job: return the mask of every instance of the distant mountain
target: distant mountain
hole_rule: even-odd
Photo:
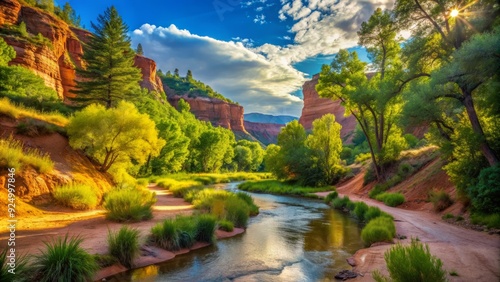
[[[250,113],[248,114],[244,114],[244,121],[247,121],[257,123],[266,123],[281,124],[283,125],[288,123],[294,120],[298,120],[298,117],[291,116],[285,115],[281,115],[277,116],[258,113]]]

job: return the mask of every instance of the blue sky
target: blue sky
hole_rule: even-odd
[[[365,0],[361,1],[345,0],[193,0],[180,1],[161,0],[131,0],[123,1],[111,0],[91,1],[72,0],[68,1],[81,17],[83,26],[92,31],[90,23],[109,6],[114,5],[128,26],[134,49],[141,42],[146,56],[154,59],[163,71],[179,69],[181,74],[186,73],[188,69],[192,70],[194,77],[210,85],[225,96],[244,105],[246,113],[257,112],[272,114],[287,114],[299,116],[302,108],[301,91],[302,84],[313,75],[319,72],[322,64],[331,62],[333,55],[343,48],[351,48],[361,53],[361,57],[366,59],[366,53],[357,46],[357,32],[362,22],[367,20],[374,10],[379,7],[385,9],[391,7],[393,0]]]

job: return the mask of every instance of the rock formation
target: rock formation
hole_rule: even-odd
[[[35,35],[40,34],[49,40],[50,44],[40,44],[18,36],[2,35],[5,41],[16,50],[16,58],[11,61],[10,65],[20,65],[31,70],[44,79],[46,85],[56,90],[60,98],[71,96],[70,90],[74,87],[77,78],[75,69],[82,66],[83,47],[81,42],[85,42],[91,33],[82,29],[71,27],[65,22],[56,17],[37,8],[22,5],[16,0],[0,0],[0,25],[12,26],[24,22],[29,33]],[[138,55],[135,60],[136,66],[141,69],[143,80],[140,85],[150,90],[163,91],[162,82],[156,77],[156,65],[154,61]]]
[[[273,143],[276,144],[277,142],[277,137],[281,130],[281,128],[285,126],[284,124],[264,123],[259,123],[247,121],[244,121],[244,125],[246,130],[259,141],[264,145],[268,145]]]
[[[304,105],[299,122],[303,125],[306,130],[310,130],[312,127],[312,122],[316,119],[320,118],[324,115],[330,113],[335,115],[336,121],[342,125],[341,134],[341,138],[350,143],[352,132],[354,131],[356,124],[356,120],[352,115],[345,117],[345,109],[341,104],[340,100],[333,100],[326,98],[320,98],[315,88],[318,82],[319,75],[317,74],[313,76],[312,80],[305,82],[303,86]]]

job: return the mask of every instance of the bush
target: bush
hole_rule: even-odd
[[[347,196],[342,197],[344,198],[335,198],[332,202],[332,204],[333,208],[337,209],[341,209],[345,208],[350,201],[349,197]]]
[[[108,248],[110,255],[118,259],[121,264],[128,268],[131,268],[133,259],[139,255],[139,231],[135,229],[130,228],[124,225],[119,231],[114,233],[110,231],[108,234]]]
[[[238,192],[237,191],[236,196],[245,201],[248,206],[249,206],[250,216],[253,216],[259,214],[259,207],[256,205],[255,204],[253,199],[248,193],[242,192]]]
[[[324,200],[326,204],[330,203],[330,202],[338,197],[338,192],[336,191],[332,191],[334,192],[331,192],[326,196]]]
[[[368,184],[376,180],[376,176],[375,171],[373,167],[373,165],[371,165],[366,171],[365,176],[364,174],[364,178],[363,185],[364,185]],[[357,159],[356,162],[358,162]]]
[[[69,184],[61,186],[55,188],[53,195],[56,200],[62,205],[75,209],[83,210],[94,209],[97,205],[98,200],[93,188],[89,185],[76,183],[78,184]]]
[[[361,235],[362,239],[365,243],[366,246],[370,246],[372,244],[376,242],[392,242],[393,237],[396,235],[396,232],[393,220],[387,217],[381,216],[369,221],[367,225],[362,229]]]
[[[376,200],[384,202],[385,205],[393,207],[399,206],[405,202],[405,196],[400,193],[383,193],[376,196]]]
[[[382,212],[378,207],[369,206],[364,215],[364,220],[368,222],[373,219],[378,217],[381,216]]]
[[[363,202],[356,202],[355,205],[354,211],[353,211],[356,217],[361,221],[363,221],[365,217],[364,217],[369,208],[368,205]]]
[[[46,249],[41,254],[36,256],[34,264],[35,272],[37,277],[34,281],[48,282],[51,281],[86,281],[91,280],[98,269],[98,266],[92,255],[88,254],[80,245],[83,240],[79,237],[75,237],[69,238],[67,234],[64,238],[59,237],[50,243],[44,242]]]
[[[114,190],[108,193],[105,198],[104,207],[108,212],[106,217],[111,220],[122,222],[125,221],[138,221],[150,219],[152,218],[152,207],[156,201],[156,194],[151,192],[132,189],[121,189],[117,190]]]
[[[220,230],[226,231],[228,232],[232,232],[234,230],[234,226],[232,222],[227,220],[220,220],[218,224]]]
[[[468,190],[469,195],[470,195],[473,207],[478,211],[486,213],[500,213],[500,205],[498,204],[498,200],[500,197],[500,165],[489,167],[484,169],[480,172],[477,184],[469,187]]]
[[[32,275],[29,263],[28,257],[24,256],[19,256],[16,252],[15,263],[15,274],[9,272],[10,267],[6,264],[11,262],[9,258],[7,258],[8,248],[4,248],[0,253],[0,281],[13,281],[18,282],[31,281],[30,276]]]
[[[446,277],[446,273],[442,268],[442,261],[439,259],[431,255],[428,245],[424,245],[413,238],[410,246],[404,246],[399,243],[386,252],[384,256],[390,276],[390,280],[388,278],[384,277],[377,271],[374,272],[373,277],[376,281],[424,281],[442,282],[447,281]]]
[[[451,198],[449,194],[444,191],[440,190],[442,191],[431,191],[429,194],[429,199],[433,204],[434,209],[436,212],[440,212],[444,210],[453,204],[453,200]]]
[[[196,223],[197,233],[196,240],[203,242],[205,242],[212,243],[214,240],[217,221],[215,217],[211,215],[203,214],[198,217],[197,224]]]
[[[473,213],[471,216],[471,220],[473,224],[485,225],[489,228],[500,228],[500,213],[492,214],[488,215],[479,213]]]
[[[381,184],[377,184],[372,190],[370,190],[369,194],[368,194],[370,198],[375,199],[376,197],[377,196],[387,190],[387,187]]]
[[[162,248],[168,250],[176,250],[180,249],[180,245],[179,232],[178,227],[175,221],[176,220],[168,219],[161,223],[155,225],[151,230],[151,240],[156,244]]]
[[[451,219],[455,217],[453,214],[447,213],[446,214],[442,216],[442,219],[446,220],[447,219]]]

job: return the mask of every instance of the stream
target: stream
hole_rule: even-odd
[[[238,236],[218,241],[214,245],[184,254],[164,263],[133,270],[115,277],[107,281],[249,281],[334,281],[334,275],[344,269],[351,269],[345,260],[364,246],[360,237],[360,228],[356,221],[316,200],[292,197],[250,193],[260,208],[260,215],[250,218],[246,232]],[[228,183],[217,187],[235,191],[238,183]]]

